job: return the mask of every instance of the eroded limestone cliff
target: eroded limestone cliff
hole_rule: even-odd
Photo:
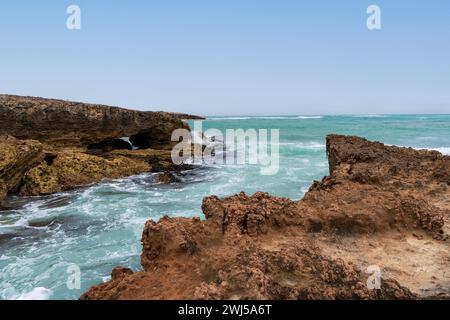
[[[22,180],[25,174],[32,168],[44,160],[42,144],[37,141],[31,140],[20,140],[10,136],[0,136],[0,203],[6,196],[8,192],[17,192],[21,186]]]
[[[173,165],[171,161],[172,133],[175,129],[189,129],[188,125],[181,120],[192,116],[184,114],[137,111],[114,107],[42,98],[0,95],[0,204],[7,194],[18,193],[25,195],[40,195],[63,191],[79,186],[98,182],[104,179],[119,178],[150,171],[155,172],[165,172],[166,177],[169,171],[178,170],[186,167]],[[128,137],[131,144],[122,138]]]
[[[116,107],[42,98],[5,95],[0,95],[0,135],[11,135],[21,139],[31,139],[38,140],[44,143],[67,147],[82,147],[110,141],[117,138],[128,137],[136,147],[159,147],[170,143],[171,133],[178,128],[188,128],[181,119],[188,116],[164,112],[137,111]]]
[[[260,192],[250,197],[243,193],[222,199],[212,196],[204,199],[202,209],[206,219],[192,218],[164,218],[157,222],[147,221],[142,236],[143,251],[140,259],[144,271],[136,272],[120,267],[113,270],[111,280],[90,289],[80,299],[373,299],[450,298],[450,226],[450,158],[436,152],[386,146],[377,142],[370,142],[362,138],[331,135],[327,137],[327,149],[331,174],[313,185],[301,201],[275,197]],[[375,289],[366,283],[375,269],[381,272],[381,288]]]

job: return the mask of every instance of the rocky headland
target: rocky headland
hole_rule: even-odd
[[[160,112],[138,111],[115,107],[51,99],[5,95],[0,95],[0,204],[8,194],[35,195],[50,194],[101,181],[103,179],[113,179],[146,172],[162,172],[161,182],[170,182],[170,171],[185,170],[186,166],[174,166],[171,160],[171,149],[173,145],[171,138],[173,130],[181,128],[189,129],[188,125],[182,120],[200,117],[174,113]]]
[[[251,196],[242,193],[222,199],[213,196],[203,199],[202,210],[205,218],[164,218],[157,222],[147,221],[142,236],[141,272],[119,267],[112,270],[111,280],[93,287],[80,299],[411,299],[450,298],[450,158],[434,151],[424,151],[388,146],[356,137],[332,135],[326,137],[330,174],[321,181],[316,181],[300,201],[275,197],[261,191]],[[379,270],[381,286],[371,287],[368,283]]]
[[[330,175],[314,182],[300,202],[260,192],[250,196],[243,193],[221,199],[215,196],[204,198],[202,206],[204,218],[164,218],[159,221],[147,221],[142,236],[141,271],[118,267],[112,271],[111,280],[91,288],[80,299],[413,299],[450,298],[450,158],[438,152],[388,146],[357,137],[331,135],[326,138]],[[41,195],[59,192],[109,179],[119,178],[146,172],[160,172],[155,182],[168,183],[178,179],[173,173],[189,167],[174,165],[171,160],[172,131],[179,128],[189,129],[184,119],[199,117],[176,113],[135,111],[122,108],[41,98],[0,95],[0,204],[9,194]],[[382,286],[374,289],[366,284],[379,270]]]

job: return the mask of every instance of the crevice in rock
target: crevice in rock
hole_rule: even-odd
[[[121,138],[118,138],[114,139],[108,139],[98,143],[88,145],[87,148],[88,152],[93,154],[109,152],[113,150],[133,150],[133,148],[132,144],[125,140]]]
[[[48,166],[51,166],[56,158],[57,158],[57,155],[53,154],[46,154],[44,158],[44,160]]]
[[[130,136],[129,140],[132,145],[140,149],[157,148],[162,146],[166,146],[170,141],[170,135],[169,135],[161,129],[155,128],[151,129],[145,130],[134,135]]]

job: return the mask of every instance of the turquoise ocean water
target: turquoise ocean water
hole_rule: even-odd
[[[200,207],[202,198],[209,195],[227,196],[243,191],[251,194],[257,191],[266,191],[278,196],[300,199],[312,182],[328,174],[328,168],[325,151],[325,136],[330,133],[357,135],[395,145],[434,149],[450,155],[450,115],[412,115],[398,116],[369,115],[365,116],[217,117],[203,121],[203,128],[230,129],[280,129],[280,168],[278,174],[271,176],[261,175],[259,165],[221,165],[199,167],[184,174],[181,182],[168,185],[158,185],[153,182],[154,174],[146,174],[113,181],[105,181],[97,185],[49,196],[24,198],[10,197],[7,201],[7,209],[0,212],[0,299],[42,298],[47,299],[76,299],[92,285],[107,280],[113,267],[126,266],[139,271],[140,239],[144,223],[149,219],[157,220],[164,215],[193,217],[202,215]],[[67,267],[74,264],[81,269],[81,289],[69,290],[67,286]]]

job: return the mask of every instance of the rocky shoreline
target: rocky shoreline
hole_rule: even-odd
[[[145,225],[142,237],[141,272],[118,266],[112,271],[111,280],[91,288],[80,299],[411,299],[450,298],[450,186],[450,158],[437,152],[390,146],[357,137],[328,135],[326,143],[330,175],[314,182],[301,201],[275,197],[261,191],[251,196],[242,193],[222,199],[212,196],[203,199],[202,210],[205,218],[164,218],[157,222],[149,220]],[[136,111],[115,107],[41,98],[0,95],[0,204],[9,195],[46,195],[109,179],[121,178],[146,172],[159,172],[157,182],[168,183],[177,178],[171,173],[190,168],[185,165],[173,165],[171,158],[171,134],[176,128],[190,129],[183,120],[202,118],[184,114]],[[381,286],[376,290],[367,285],[372,272],[380,271]]]
[[[171,138],[172,131],[180,128],[189,129],[188,125],[182,120],[201,117],[173,113],[137,111],[116,107],[89,104],[59,100],[8,95],[0,95],[0,205],[8,194],[33,195],[44,195],[64,191],[80,186],[95,183],[105,179],[114,179],[147,172],[161,172],[161,182],[170,182],[172,177],[170,171],[186,170],[186,166],[174,166],[171,160],[171,149],[173,145]],[[125,141],[124,137],[129,138],[129,142]]]
[[[419,151],[408,148],[392,147],[357,137],[331,135],[326,138],[330,175],[314,183],[301,201],[275,197],[261,192],[249,196],[243,193],[222,199],[214,196],[205,198],[202,205],[205,221],[198,218],[164,218],[157,222],[147,221],[143,233],[141,263],[143,271],[136,272],[122,267],[114,268],[111,281],[90,288],[80,299],[415,299],[450,299],[450,239],[450,158],[434,151]],[[381,282],[381,287],[369,287],[368,282],[378,269]]]

